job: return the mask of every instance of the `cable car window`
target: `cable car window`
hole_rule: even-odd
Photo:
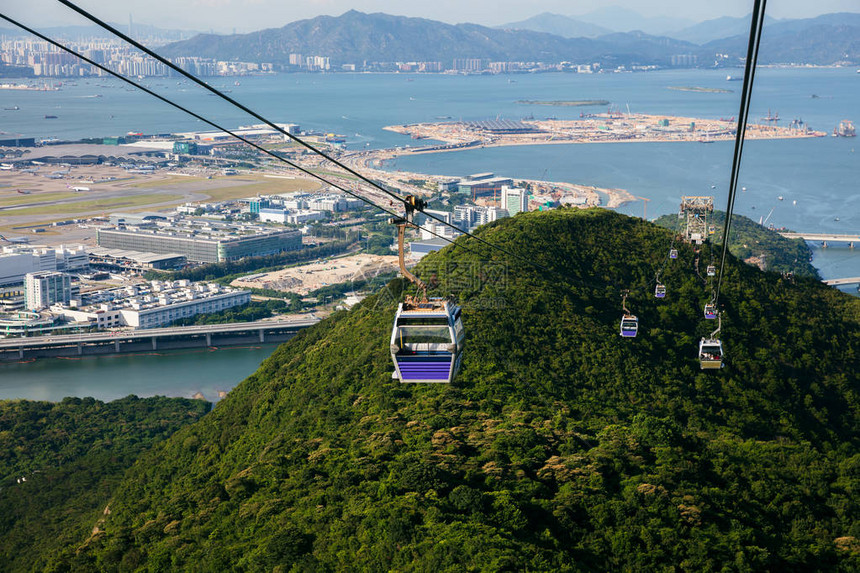
[[[403,326],[399,328],[398,337],[402,347],[409,347],[420,344],[451,344],[451,339],[450,332],[447,326],[443,327],[421,326],[416,327],[410,326]]]

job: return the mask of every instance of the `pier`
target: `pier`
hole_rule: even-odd
[[[252,343],[270,343],[287,341],[301,330],[317,323],[320,319],[265,321],[163,328],[126,331],[107,331],[76,334],[0,339],[0,362],[23,361],[41,358],[78,357],[84,356],[145,352],[201,347],[231,346]]]

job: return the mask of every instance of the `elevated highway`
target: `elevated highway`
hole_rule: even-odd
[[[0,339],[0,362],[52,357],[76,357],[88,355],[114,354],[136,352],[149,352],[172,349],[200,347],[223,346],[252,343],[282,342],[292,337],[301,330],[317,323],[319,319],[304,319],[300,319],[159,328],[155,329],[107,331],[73,334]]]
[[[839,286],[855,284],[860,284],[860,277],[851,277],[847,278],[842,278],[832,279],[821,281],[827,284],[833,286]]]
[[[829,243],[849,243],[849,247],[853,247],[854,243],[860,243],[860,234],[844,234],[822,233],[809,233],[803,232],[799,233],[779,232],[784,237],[790,239],[803,239],[807,241],[821,243],[825,246]]]

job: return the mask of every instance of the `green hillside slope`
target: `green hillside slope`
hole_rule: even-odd
[[[50,570],[188,571],[455,571],[544,570],[567,571],[856,570],[860,565],[858,410],[857,372],[860,347],[860,301],[808,279],[789,280],[731,260],[723,281],[723,334],[729,365],[720,372],[700,372],[695,356],[698,338],[711,330],[700,310],[711,293],[692,267],[694,251],[686,245],[663,272],[668,298],[653,299],[654,269],[665,262],[672,233],[640,220],[597,209],[523,214],[481,228],[483,238],[555,271],[553,275],[468,239],[422,261],[421,276],[461,300],[468,339],[462,372],[454,385],[402,385],[392,380],[388,341],[401,282],[306,331],[284,345],[207,416],[155,447],[134,466],[115,495],[101,532],[51,557]],[[629,306],[640,318],[640,337],[630,340],[618,336],[621,288],[631,288]]]
[[[0,401],[0,571],[24,571],[39,570],[53,553],[66,545],[78,543],[96,526],[124,473],[142,453],[180,428],[199,419],[209,410],[210,404],[202,401],[159,397],[143,399],[132,396],[108,403],[87,399],[68,398],[59,403],[24,401]]]
[[[818,271],[812,264],[813,251],[803,239],[787,239],[744,216],[733,215],[729,246],[731,253],[742,260],[769,271],[784,273],[792,273],[798,276],[820,279]],[[722,241],[725,219],[725,211],[715,211],[711,219],[716,231],[711,240],[719,245]],[[684,222],[673,214],[660,217],[654,221],[657,225],[679,232],[683,229]],[[713,254],[718,257],[718,251]]]

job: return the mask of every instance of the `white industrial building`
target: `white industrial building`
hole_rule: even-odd
[[[299,210],[291,212],[287,216],[287,223],[295,225],[300,225],[309,222],[326,219],[327,215],[321,211],[309,210]]]
[[[78,323],[89,323],[100,329],[128,326],[138,329],[154,328],[168,325],[180,319],[192,317],[198,314],[215,313],[250,302],[250,292],[226,287],[213,283],[193,283],[183,280],[180,281],[153,281],[149,284],[133,286],[100,293],[92,304],[73,309],[62,305],[56,305],[50,310]]]
[[[23,283],[26,274],[47,271],[54,271],[70,273],[81,272],[86,272],[89,267],[88,254],[82,245],[72,249],[63,247],[55,248],[40,248],[20,246],[11,246],[3,248],[0,252],[0,286]]]
[[[290,211],[286,209],[266,208],[260,208],[259,213],[258,213],[260,222],[271,222],[283,224],[287,223],[287,217]]]
[[[361,200],[344,196],[339,194],[329,194],[317,196],[307,201],[307,207],[312,210],[323,211],[339,212],[357,209],[361,208],[365,204]]]
[[[326,218],[326,214],[320,211],[300,209],[296,210],[269,208],[261,208],[259,212],[259,218],[261,222],[274,222],[284,224],[289,224],[298,225],[313,221],[321,220]]]

